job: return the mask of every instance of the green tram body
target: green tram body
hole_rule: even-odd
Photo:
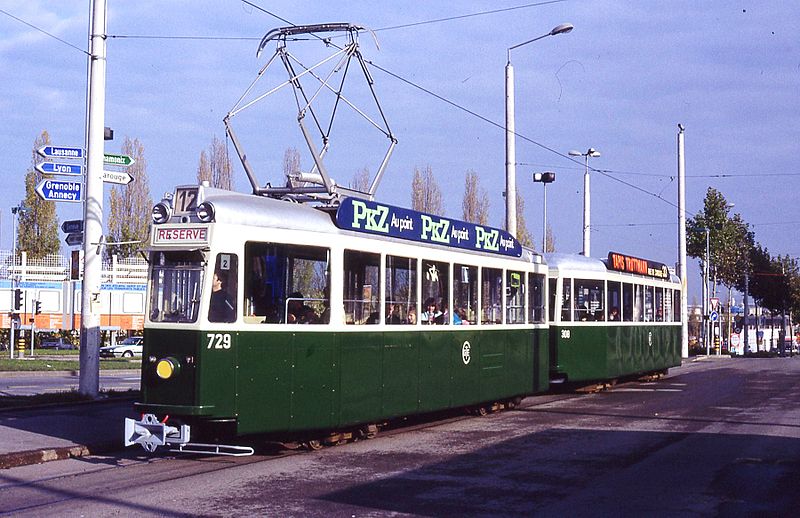
[[[188,443],[189,432],[165,424],[189,425],[192,436],[218,441],[248,435],[267,435],[283,440],[307,440],[328,433],[348,431],[400,417],[464,407],[480,407],[548,391],[552,382],[593,382],[662,371],[680,364],[679,284],[673,275],[662,279],[613,271],[603,260],[564,254],[538,255],[524,248],[519,258],[361,233],[338,227],[332,214],[309,206],[200,186],[178,187],[168,219],[152,228],[150,252],[150,275],[141,380],[141,401],[134,406],[143,416],[141,421],[126,420],[125,444],[141,443],[149,452],[162,445]],[[444,303],[459,304],[455,291],[471,277],[472,325],[390,325],[390,277],[397,275],[389,258],[409,259],[406,278],[415,293],[408,307],[420,313],[431,265],[438,265],[446,281]],[[310,297],[308,302],[329,313],[322,323],[289,325],[288,300],[297,264],[306,264],[305,273],[324,279],[326,300]],[[210,293],[221,265],[227,265],[227,281],[236,318],[226,323],[210,319]],[[258,309],[253,286],[273,275],[284,288],[285,311]],[[375,324],[356,316],[361,303],[377,307]],[[284,256],[292,261],[291,274],[270,267],[271,258]],[[622,305],[621,321],[611,321],[611,304]],[[213,205],[203,221],[197,206]],[[656,318],[656,306],[670,315]]]
[[[269,434],[285,438],[309,436],[314,431],[341,431],[402,416],[504,401],[548,390],[549,382],[548,334],[545,319],[546,266],[537,255],[525,250],[519,259],[373,236],[336,228],[329,213],[308,206],[200,186],[195,205],[203,200],[214,205],[214,222],[202,223],[191,210],[181,211],[181,188],[175,193],[177,207],[168,222],[153,227],[150,250],[151,278],[148,288],[149,308],[145,327],[141,382],[141,400],[134,405],[138,412],[191,425],[193,439],[197,434],[214,440],[252,434]],[[403,257],[416,260],[421,278],[424,258],[450,265],[451,284],[455,282],[456,263],[539,275],[542,279],[541,323],[451,325],[350,325],[343,308],[342,260],[346,250]],[[329,324],[300,324],[265,323],[262,316],[248,316],[245,271],[249,266],[248,243],[307,244],[328,250],[330,306]],[[162,254],[200,254],[204,268],[197,274],[202,295],[189,297],[197,306],[194,321],[161,319],[171,301],[165,294],[166,276],[154,273]],[[235,279],[237,316],[234,322],[224,323],[208,321],[211,274],[222,253],[231,255],[238,266]],[[164,360],[169,360],[174,371],[165,379],[157,373]],[[421,281],[416,283],[418,315],[421,299]],[[384,303],[382,281],[379,305]],[[177,270],[168,275],[185,275]]]
[[[608,267],[608,261],[580,256],[554,253],[544,255],[549,268],[550,333],[549,338],[551,369],[550,380],[573,383],[589,383],[651,373],[659,373],[681,364],[680,281],[674,276],[662,279],[614,271]],[[610,318],[611,310],[616,307],[619,311],[617,320]],[[619,285],[618,296],[614,297],[613,285]],[[626,285],[631,296],[629,302],[625,300]],[[653,290],[651,296],[647,296],[648,290]]]

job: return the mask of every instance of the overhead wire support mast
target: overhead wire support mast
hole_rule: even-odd
[[[302,202],[310,202],[337,205],[342,195],[373,199],[397,141],[390,128],[374,88],[374,80],[359,49],[358,34],[364,27],[346,23],[321,24],[283,27],[271,30],[262,38],[257,51],[258,58],[269,43],[276,42],[276,50],[222,121],[244,168],[252,187],[253,194]],[[292,87],[297,109],[297,122],[314,162],[310,172],[288,171],[286,185],[279,187],[259,182],[242,144],[233,129],[230,119],[287,86]],[[389,139],[389,146],[367,192],[363,192],[338,185],[328,172],[323,159],[330,148],[332,131],[337,112],[341,105],[346,105]],[[350,69],[350,61],[355,58],[358,62],[380,118],[373,118],[342,94]],[[334,53],[311,66],[306,66],[287,49],[287,42],[303,40],[298,36],[310,34],[328,46],[337,49]],[[248,100],[256,85],[265,75],[272,64],[280,60],[289,78],[265,92]],[[330,118],[325,124],[318,115],[314,105],[326,91],[334,96]],[[323,38],[316,33],[347,32],[348,42],[342,47],[332,44],[330,38]],[[316,144],[305,121],[309,113],[319,135],[321,147]],[[302,79],[318,83],[313,92],[302,85]],[[320,73],[321,67],[334,61],[333,66],[327,73]],[[331,85],[332,77],[341,72],[342,76],[337,85]]]

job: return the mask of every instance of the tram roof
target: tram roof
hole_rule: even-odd
[[[550,270],[575,270],[583,272],[590,272],[604,274],[608,271],[602,260],[575,254],[557,253],[547,253],[543,256]]]
[[[309,205],[271,198],[213,188],[205,187],[202,201],[210,201],[215,207],[215,222],[226,224],[244,224],[257,227],[307,231],[350,236],[357,236],[374,240],[382,240],[409,244],[421,247],[464,252],[493,257],[498,257],[498,255],[478,250],[466,250],[453,247],[421,242],[408,241],[389,236],[361,233],[339,228],[335,225],[332,214]],[[537,254],[531,250],[522,250],[521,257],[500,256],[509,259],[515,259],[530,263],[538,263]]]
[[[271,198],[216,189],[207,189],[205,200],[213,203],[215,208],[215,219],[216,223],[239,224],[245,224],[253,226],[279,228],[293,230],[304,230],[329,233],[338,233],[338,229],[334,225],[329,214],[307,205],[279,200]]]

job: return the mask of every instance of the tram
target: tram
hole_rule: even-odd
[[[126,445],[139,443],[151,450],[166,443],[188,448],[190,436],[213,440],[255,434],[307,440],[326,432],[365,433],[391,418],[452,408],[512,405],[525,395],[545,391],[549,385],[548,330],[545,317],[547,265],[504,231],[355,198],[344,198],[335,211],[197,185],[177,187],[172,204],[158,206],[149,249],[150,271],[141,382],[142,398],[135,406],[145,417],[126,421]],[[224,450],[233,454],[243,450],[231,444]]]
[[[396,142],[379,105],[374,120],[358,110],[388,141],[388,148],[366,193],[336,183],[324,166],[334,114],[328,124],[305,124],[307,114],[318,121],[313,105],[319,95],[333,91],[337,108],[344,80],[328,83],[339,71],[361,70],[372,95],[367,97],[378,105],[368,64],[358,49],[359,26],[339,23],[278,28],[264,35],[257,52],[276,42],[275,53],[223,121],[253,190],[251,195],[216,189],[206,184],[181,186],[153,208],[141,382],[140,419],[126,419],[124,444],[140,444],[149,452],[165,445],[181,451],[235,455],[250,455],[254,450],[241,444],[248,435],[301,443],[313,448],[353,437],[371,437],[388,420],[449,409],[468,408],[480,413],[516,405],[525,396],[547,391],[551,382],[597,380],[639,373],[661,372],[680,361],[676,321],[658,321],[655,308],[669,309],[664,297],[678,297],[676,279],[662,275],[656,279],[635,270],[619,270],[616,255],[611,263],[573,256],[546,258],[524,247],[506,231],[378,203],[374,195]],[[283,64],[289,79],[281,84],[295,89],[298,123],[315,165],[310,171],[287,171],[285,187],[259,181],[233,128],[231,118],[277,91],[275,87],[260,95],[253,89],[272,63]],[[322,42],[329,48],[329,38],[298,38],[298,34],[345,32],[346,45],[336,46],[330,74],[314,70],[330,60],[311,66],[296,66],[286,47],[291,42]],[[620,307],[622,321],[616,323],[611,304]],[[321,131],[318,143],[310,135],[314,127]],[[302,80],[316,81],[312,88],[302,87]],[[360,67],[345,66],[355,58]]]
[[[680,281],[664,264],[615,252],[609,252],[607,259],[603,260],[576,255],[556,253],[546,254],[550,300],[549,305],[551,381],[555,383],[574,383],[611,382],[628,376],[645,374],[658,375],[681,363],[680,336],[681,331],[680,298]]]

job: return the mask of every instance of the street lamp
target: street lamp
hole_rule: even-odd
[[[588,258],[590,255],[590,182],[588,161],[590,157],[599,157],[602,155],[593,148],[590,148],[584,153],[577,151],[569,151],[569,156],[583,156],[585,160],[584,191],[583,231],[583,250],[582,254]]]
[[[542,253],[547,252],[546,243],[547,217],[547,211],[546,190],[547,184],[555,181],[555,173],[551,172],[544,172],[540,173],[534,173],[533,178],[533,182],[539,182],[543,184],[543,219],[542,242]]]
[[[510,60],[511,56],[511,50],[515,49],[546,37],[570,32],[573,28],[572,24],[565,23],[555,27],[548,33],[508,48],[507,53],[507,64],[505,68],[506,92],[506,195],[506,230],[515,237],[517,229],[515,171],[516,158],[515,151],[514,91],[514,76],[513,67]]]

